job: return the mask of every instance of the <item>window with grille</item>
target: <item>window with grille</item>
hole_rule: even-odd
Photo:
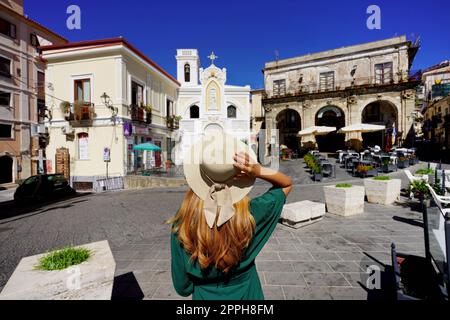
[[[285,95],[286,93],[286,83],[285,79],[281,79],[283,80],[274,80],[273,83],[273,94],[274,96],[278,96]]]
[[[376,84],[386,84],[391,82],[393,78],[392,71],[392,62],[388,62],[386,63],[376,64],[375,67],[375,80]]]
[[[330,71],[332,72],[328,72],[320,73],[319,87],[321,91],[327,91],[334,90],[335,82],[335,78],[334,71]]]

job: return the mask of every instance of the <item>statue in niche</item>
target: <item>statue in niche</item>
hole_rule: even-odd
[[[211,88],[209,98],[210,98],[209,105],[210,110],[216,110],[218,109],[217,104],[217,93],[215,88]]]

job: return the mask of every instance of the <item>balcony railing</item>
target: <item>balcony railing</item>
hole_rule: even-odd
[[[74,111],[73,110],[74,116],[74,121],[91,121],[93,120],[95,116],[94,109],[94,104],[89,102],[75,102],[73,107]]]
[[[263,92],[263,99],[306,95],[311,94],[342,91],[350,89],[354,89],[370,87],[385,86],[407,82],[409,81],[409,77],[408,73],[395,73],[392,77],[386,78],[387,77],[382,78],[378,76],[354,78],[345,80],[335,81],[333,86],[321,86],[316,82],[302,83],[292,82],[287,86],[285,91],[276,95]]]
[[[132,121],[150,124],[152,123],[152,113],[150,110],[146,110],[144,107],[136,105],[132,105],[130,106],[131,110],[131,117]]]
[[[166,119],[166,123],[168,128],[174,130],[179,128],[179,123],[180,119],[176,116],[168,116]]]

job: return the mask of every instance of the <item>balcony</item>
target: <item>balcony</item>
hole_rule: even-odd
[[[172,115],[173,116],[168,116],[166,119],[167,128],[174,130],[179,129],[179,124],[181,117]]]
[[[327,95],[338,94],[347,90],[364,90],[372,88],[382,88],[400,84],[406,84],[410,81],[407,73],[397,73],[392,76],[394,77],[384,78],[378,76],[354,78],[338,81],[334,81],[333,85],[320,86],[317,82],[313,81],[308,83],[300,83],[294,82],[288,85],[284,91],[269,95],[266,91],[263,94],[263,100],[272,99],[276,99],[294,97],[299,97],[311,95]]]
[[[130,107],[131,111],[131,117],[132,121],[142,123],[151,124],[152,122],[152,113],[151,108],[142,106],[135,105],[131,105]]]
[[[66,117],[66,120],[70,121],[72,126],[87,126],[91,125],[96,115],[95,112],[94,104],[89,102],[75,102],[72,109]]]

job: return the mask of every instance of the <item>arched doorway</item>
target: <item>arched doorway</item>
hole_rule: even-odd
[[[320,109],[316,114],[315,121],[315,125],[319,126],[323,126],[336,127],[336,131],[320,136],[316,136],[316,140],[320,151],[327,152],[334,152],[340,149],[344,149],[345,143],[345,134],[338,134],[337,131],[341,128],[345,126],[345,115],[343,111],[339,108],[335,106],[327,106]]]
[[[287,109],[282,111],[278,114],[276,119],[277,123],[277,128],[279,131],[279,145],[286,145],[290,149],[291,149],[298,154],[300,150],[300,141],[297,133],[301,130],[301,118],[298,112],[292,109]]]
[[[0,184],[13,182],[13,159],[9,156],[5,155],[0,157]]]
[[[363,147],[375,146],[376,145],[380,146],[383,150],[390,149],[391,146],[396,143],[398,135],[397,133],[398,129],[398,116],[397,109],[393,103],[383,100],[375,101],[367,105],[362,112],[362,123],[365,123],[379,125],[383,125],[387,128],[381,131],[366,133],[362,133],[363,143]]]

